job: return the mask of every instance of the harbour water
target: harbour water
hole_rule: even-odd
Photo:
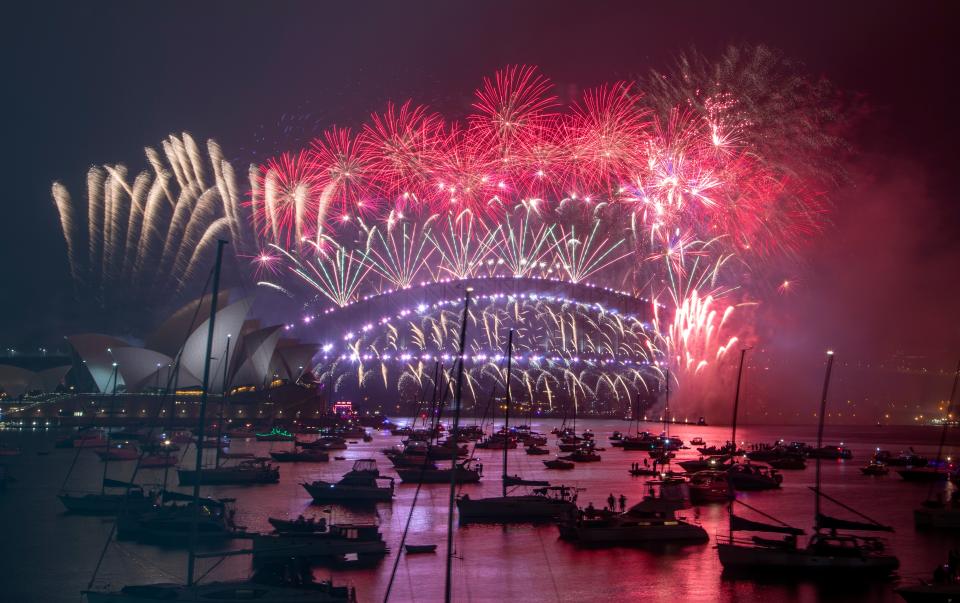
[[[455,525],[454,595],[455,601],[681,601],[688,603],[723,601],[900,601],[893,591],[897,579],[861,587],[842,581],[819,583],[725,577],[714,549],[715,536],[726,531],[726,504],[693,507],[682,514],[702,524],[710,536],[710,544],[585,550],[560,540],[554,525]],[[322,516],[334,521],[377,521],[392,551],[377,567],[362,569],[314,569],[317,578],[333,577],[338,584],[355,584],[360,601],[382,601],[396,554],[402,554],[390,600],[431,602],[443,600],[448,485],[424,485],[414,511],[407,543],[439,545],[437,554],[405,556],[399,545],[417,485],[398,483],[395,501],[364,509],[314,504],[299,483],[319,478],[339,478],[359,458],[376,458],[383,474],[393,474],[380,451],[401,439],[375,430],[372,442],[351,444],[339,462],[282,465],[279,485],[203,488],[204,495],[238,498],[236,523],[255,531],[269,531],[268,517]],[[112,528],[112,519],[66,515],[57,497],[77,451],[53,449],[56,431],[7,431],[0,433],[3,443],[22,447],[22,455],[2,459],[14,481],[0,495],[0,558],[6,571],[0,594],[1,601],[75,603],[86,588]],[[896,530],[888,538],[902,565],[897,575],[903,581],[928,576],[950,548],[960,546],[958,534],[915,531],[912,510],[930,493],[930,485],[905,482],[893,471],[886,477],[864,477],[859,470],[878,446],[896,453],[911,446],[919,453],[934,456],[940,431],[929,427],[827,427],[825,443],[843,443],[853,450],[853,460],[823,461],[823,491]],[[541,456],[527,456],[522,448],[510,451],[509,473],[581,488],[578,504],[603,507],[609,494],[626,496],[630,505],[643,497],[646,479],[628,476],[629,466],[647,455],[606,446],[611,432],[633,427],[622,420],[582,420],[577,427],[593,429],[599,445],[607,448],[600,463],[580,464],[573,471],[557,472],[544,469]],[[185,552],[113,540],[109,545],[93,586],[99,588],[138,583],[183,581],[185,574]],[[812,527],[814,463],[803,471],[785,471],[782,490],[737,494],[745,502],[807,531]],[[737,436],[748,444],[778,440],[816,442],[816,426],[743,426]],[[81,451],[65,485],[71,491],[98,490],[103,467],[93,451]],[[474,497],[499,495],[502,451],[475,451],[485,468],[482,482],[461,489]],[[249,556],[199,561],[199,576],[210,570],[207,581],[248,576]],[[729,427],[677,426],[670,431],[687,441],[699,435],[712,445],[729,438]],[[265,453],[290,448],[291,444],[238,441],[231,451]],[[116,462],[109,465],[109,478],[128,479],[134,462]],[[138,483],[161,483],[163,470],[141,470]],[[945,455],[960,453],[960,437],[952,432]],[[546,433],[560,421],[533,421],[533,429]],[[695,450],[683,450],[678,459],[697,456]],[[824,511],[845,516],[826,501]],[[556,452],[555,437],[550,437],[550,449]]]

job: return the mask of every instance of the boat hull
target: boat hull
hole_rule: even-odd
[[[795,573],[801,576],[820,573],[868,574],[885,575],[892,573],[900,566],[897,558],[889,555],[861,556],[851,556],[847,557],[819,555],[809,552],[805,549],[781,549],[744,546],[720,542],[717,546],[720,561],[726,571],[757,572],[772,571],[788,574]]]
[[[315,502],[388,502],[392,500],[394,490],[390,487],[358,487],[327,482],[322,482],[315,484],[302,484],[304,488],[311,496]]]

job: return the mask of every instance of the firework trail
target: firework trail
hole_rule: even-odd
[[[242,253],[251,241],[241,193],[247,186],[237,183],[233,169],[214,140],[208,142],[204,154],[188,133],[178,137],[172,136],[163,142],[159,151],[148,147],[145,152],[150,169],[137,173],[132,179],[124,165],[94,166],[87,174],[86,229],[77,219],[82,209],[76,205],[66,186],[58,182],[52,184],[52,196],[59,215],[72,277],[82,301],[94,303],[101,308],[152,307],[160,300],[170,300],[192,283],[200,268],[208,261],[212,247],[218,237],[230,237],[237,253]],[[82,254],[85,239],[87,252]]]

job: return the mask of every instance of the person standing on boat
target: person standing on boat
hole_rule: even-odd
[[[621,494],[619,498],[619,503],[620,511],[621,513],[625,512],[627,499],[624,494]]]
[[[610,493],[607,499],[607,506],[611,512],[616,510],[615,508],[616,500],[613,494],[611,493]]]

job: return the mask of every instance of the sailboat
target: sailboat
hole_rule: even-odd
[[[949,500],[944,502],[942,491],[937,497],[933,496],[936,480],[929,480],[935,482],[931,486],[926,500],[914,512],[914,519],[916,527],[921,528],[960,529],[960,491],[954,489]],[[947,473],[939,468],[942,461],[943,448],[950,423],[945,420],[938,449],[935,470],[945,475]],[[960,378],[960,361],[958,363],[946,411],[948,416],[951,414]],[[922,471],[920,467],[913,471]],[[901,476],[906,477],[901,470]]]
[[[215,600],[233,600],[254,599],[260,603],[356,603],[356,593],[352,588],[338,587],[327,581],[315,583],[307,565],[301,565],[290,572],[289,565],[264,567],[249,580],[242,580],[197,584],[194,579],[195,559],[200,556],[195,552],[200,530],[199,524],[202,500],[199,494],[200,480],[195,480],[193,489],[192,504],[192,526],[188,559],[186,584],[152,584],[127,586],[115,591],[98,591],[89,589],[82,592],[89,603],[146,603],[162,600],[173,600],[183,603],[198,603]],[[210,360],[219,286],[224,240],[219,240],[213,278],[212,300],[201,391],[198,433],[203,434],[209,382]],[[198,474],[202,468],[202,437],[198,441],[195,467]]]
[[[879,523],[823,493],[821,486],[821,460],[817,458],[815,496],[815,531],[805,547],[798,547],[797,538],[805,532],[739,501],[735,501],[776,523],[769,523],[750,520],[733,513],[734,502],[729,507],[729,535],[717,543],[719,558],[725,570],[763,572],[775,571],[802,577],[823,573],[838,572],[847,577],[855,575],[888,575],[899,567],[899,560],[887,551],[884,542],[876,537],[853,534],[849,532],[889,532],[893,529]],[[829,351],[819,415],[818,448],[822,446],[823,432],[828,389],[834,354]],[[858,516],[862,521],[847,520],[828,516],[819,512],[823,497]],[[748,539],[735,537],[736,532],[786,534],[784,539],[757,536]]]
[[[744,463],[731,463],[726,469],[730,485],[734,490],[747,491],[753,491],[779,489],[783,480],[782,475],[777,471],[763,465],[752,464],[748,461]],[[749,348],[741,349],[733,410],[731,440],[728,444],[732,445],[732,449],[728,446],[723,447],[731,450],[730,454],[737,454],[736,437],[739,402],[745,355]]]
[[[151,508],[154,503],[155,496],[145,493],[142,486],[123,481],[103,478],[101,492],[97,493],[78,494],[62,493],[57,496],[65,507],[70,513],[93,515],[107,515],[116,514],[125,509],[136,512],[142,512]],[[107,488],[115,490],[123,490],[121,493],[107,492]]]
[[[180,486],[205,485],[239,485],[279,483],[279,468],[264,458],[243,459],[232,465],[220,465],[222,443],[220,441],[222,418],[222,408],[223,404],[221,400],[221,417],[217,427],[216,458],[214,466],[201,471],[197,469],[179,468],[177,472]],[[230,348],[231,338],[227,335],[224,363],[223,390],[225,396],[228,389],[228,370],[230,358]],[[200,430],[197,440],[198,451],[205,431]]]
[[[488,520],[506,523],[515,521],[544,520],[560,519],[573,515],[577,509],[574,499],[567,488],[551,490],[548,482],[524,480],[518,476],[508,476],[508,448],[503,446],[503,468],[501,490],[501,496],[473,499],[466,493],[457,499],[457,506],[461,522]],[[509,421],[511,404],[512,344],[514,330],[510,329],[508,336],[508,343],[504,424],[504,433],[509,433]],[[507,491],[508,485],[527,483],[544,487],[530,495],[508,495]]]

